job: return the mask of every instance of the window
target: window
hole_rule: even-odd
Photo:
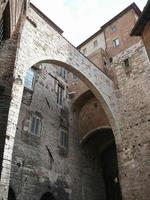
[[[74,73],[73,76],[73,80],[76,80],[77,82],[78,78]]]
[[[132,71],[132,69],[131,60],[129,58],[127,58],[123,61],[125,72],[128,76]]]
[[[60,129],[60,146],[66,149],[68,149],[68,134],[67,130],[62,127]]]
[[[57,93],[57,104],[61,105],[62,107],[63,102],[64,88],[62,85],[58,84]]]
[[[96,39],[93,43],[94,48],[96,48],[98,45],[98,41]]]
[[[26,88],[31,89],[29,90],[33,90],[33,87],[35,79],[35,72],[33,68],[29,68],[31,69],[28,69],[27,74],[26,72],[25,83],[24,84]]]
[[[85,47],[82,52],[84,53],[82,54],[86,54],[87,53],[87,49]]]
[[[2,40],[5,40],[10,38],[10,5],[8,2],[4,11],[0,20],[0,44]]]
[[[65,80],[67,80],[67,70],[63,68],[59,68],[58,70],[58,74]]]
[[[41,128],[41,118],[35,115],[32,115],[30,118],[30,130],[29,128],[30,131],[29,132],[34,135],[39,135]]]
[[[3,16],[0,21],[0,43],[3,39],[3,34],[4,30],[3,27]]]
[[[116,47],[120,45],[119,39],[117,38],[113,40],[113,46]]]
[[[129,59],[128,58],[124,60],[124,63],[125,67],[129,67],[130,66],[129,61]]]
[[[112,32],[116,32],[117,29],[115,25],[111,26],[111,28]]]
[[[109,59],[110,64],[111,63],[113,62],[113,58],[111,56]]]

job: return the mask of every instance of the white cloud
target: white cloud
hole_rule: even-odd
[[[71,42],[75,45],[77,45],[80,43],[96,31],[106,22],[122,10],[127,6],[132,3],[132,0],[127,0],[123,1],[119,0],[30,0],[41,10],[64,31],[64,36]],[[135,0],[138,6],[142,9],[145,4],[146,4],[147,0]]]

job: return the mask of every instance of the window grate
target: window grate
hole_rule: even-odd
[[[58,84],[57,97],[57,104],[61,105],[62,107],[63,101],[64,90],[63,86],[59,85]]]
[[[3,16],[2,19],[0,21],[0,44],[3,39],[4,33],[4,25]]]
[[[61,128],[60,133],[60,146],[66,149],[68,149],[68,135],[67,130],[66,130],[63,128]]]
[[[34,135],[38,135],[40,131],[41,123],[40,118],[36,116],[32,115],[30,121],[30,133]]]

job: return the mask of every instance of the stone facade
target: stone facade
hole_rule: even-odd
[[[132,38],[128,35],[128,42],[114,53],[109,46],[108,65],[113,76],[108,76],[101,71],[101,63],[98,67],[83,55],[62,36],[62,30],[31,4],[29,8],[24,7],[16,27],[15,34],[10,38],[2,42],[0,52],[0,60],[2,67],[0,75],[1,94],[0,98],[1,106],[0,110],[2,139],[0,145],[1,176],[0,183],[0,200],[6,200],[9,188],[9,199],[28,200],[40,199],[87,200],[109,199],[118,200],[149,200],[149,157],[150,153],[149,142],[149,106],[150,90],[149,86],[150,64],[145,48],[140,38]],[[131,5],[119,18],[115,18],[118,30],[120,21],[132,18],[128,33],[136,20],[136,13]],[[62,67],[74,74],[68,73],[68,81],[62,79],[58,67]],[[30,83],[30,89],[26,84],[26,77],[31,69],[35,72],[31,75],[36,74]],[[124,31],[117,33],[126,40],[123,35]],[[109,57],[114,57],[110,65]],[[106,56],[106,49],[102,54]],[[95,54],[90,57],[95,59]],[[110,35],[111,39],[115,36]]]

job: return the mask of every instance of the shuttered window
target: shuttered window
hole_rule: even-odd
[[[30,118],[30,133],[35,135],[39,135],[40,134],[41,124],[41,120],[38,116],[32,115]]]
[[[61,127],[60,132],[60,146],[66,149],[68,149],[68,135],[67,130]]]

